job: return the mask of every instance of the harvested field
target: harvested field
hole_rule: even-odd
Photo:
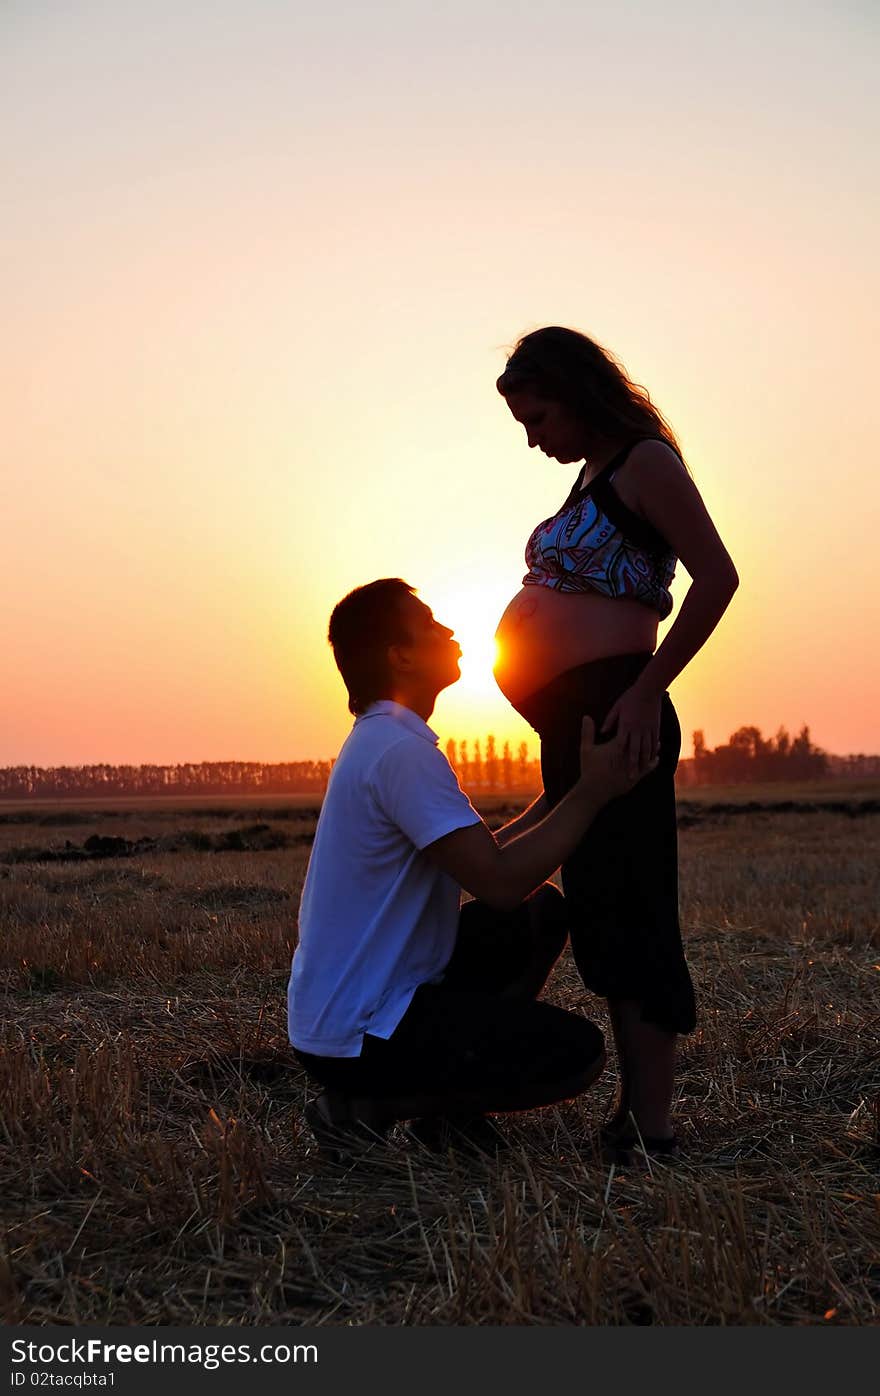
[[[353,1166],[321,1160],[299,1120],[305,1080],[286,1047],[285,992],[297,905],[315,820],[314,803],[15,807],[0,810],[0,983],[3,995],[0,1302],[6,1322],[178,1324],[871,1324],[880,1316],[880,822],[876,788],[682,791],[682,916],[701,1012],[700,1028],[681,1048],[677,1118],[685,1152],[680,1163],[622,1170],[602,1165],[593,1143],[614,1073],[575,1103],[503,1121],[512,1148],[495,1163],[429,1155],[396,1135]],[[550,999],[606,1022],[565,955],[547,989]]]

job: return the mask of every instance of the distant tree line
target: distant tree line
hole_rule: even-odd
[[[875,778],[880,777],[880,755],[867,755],[862,753],[843,756],[828,755],[828,774],[839,778],[860,779]]]
[[[753,782],[791,781],[822,778],[831,774],[829,755],[812,742],[809,727],[805,725],[793,738],[783,726],[774,737],[765,739],[758,727],[745,725],[736,730],[725,744],[710,749],[706,746],[703,730],[693,732],[693,758],[680,762],[678,774],[679,785],[731,784]]]
[[[693,734],[694,756],[679,763],[677,778],[679,785],[732,784],[745,782],[790,781],[821,778],[832,775],[880,775],[880,757],[832,757],[812,742],[809,727],[805,726],[793,737],[781,726],[774,737],[765,739],[757,726],[743,726],[733,733],[726,744],[708,749],[702,730]],[[450,739],[446,745],[446,754],[464,788],[472,792],[523,794],[537,792],[542,785],[539,760],[531,756],[527,742],[521,742],[514,753],[508,741],[498,753],[495,737],[490,734],[484,742]]]
[[[321,797],[326,789],[333,762],[312,760],[283,763],[237,762],[207,762],[170,765],[93,765],[49,767],[23,766],[0,768],[0,799],[97,797],[312,794]],[[680,786],[814,779],[830,776],[858,779],[880,777],[880,755],[831,756],[813,743],[806,725],[792,738],[783,726],[774,737],[765,739],[757,726],[741,726],[725,744],[708,749],[702,730],[693,733],[693,757],[680,760],[676,779]],[[448,740],[445,752],[464,789],[474,792],[521,795],[536,793],[541,787],[540,763],[523,740],[514,751],[507,740],[499,751],[494,735],[481,739]]]
[[[490,734],[485,740],[485,748],[478,737],[471,746],[467,739],[457,741],[451,737],[446,745],[446,754],[463,788],[474,791],[481,790],[490,793],[525,793],[536,792],[542,787],[539,759],[530,757],[528,745],[524,741],[519,744],[514,757],[509,740],[505,742],[499,755],[495,737]]]
[[[332,761],[308,761],[272,763],[226,761],[159,765],[94,765],[50,767],[22,766],[0,769],[0,798],[11,799],[32,797],[53,798],[116,796],[207,795],[236,793],[251,794],[313,793],[319,796],[325,791]]]
[[[817,779],[832,775],[861,776],[880,775],[880,757],[833,757],[814,744],[806,724],[793,738],[783,726],[774,737],[765,739],[758,727],[745,725],[732,734],[726,744],[708,749],[702,730],[693,733],[693,758],[680,761],[676,778],[680,786]],[[506,741],[499,755],[495,738],[490,734],[484,742],[449,739],[445,752],[463,787],[472,792],[524,794],[538,791],[542,785],[539,759],[532,757],[526,742],[519,743],[515,755]]]

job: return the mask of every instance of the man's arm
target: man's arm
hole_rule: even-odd
[[[544,819],[548,812],[547,798],[543,792],[517,817],[493,833],[498,846],[502,847]]]
[[[541,820],[502,845],[483,822],[450,832],[424,849],[426,855],[475,897],[500,910],[512,909],[554,872],[576,846],[593,819],[607,801],[631,788],[657,762],[643,759],[636,779],[628,775],[623,754],[614,742],[594,747],[592,720],[584,718],[581,745],[581,776],[570,792]],[[542,795],[525,814],[541,806]]]

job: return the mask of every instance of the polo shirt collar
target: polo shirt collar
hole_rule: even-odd
[[[387,715],[392,717],[415,734],[429,740],[436,745],[439,741],[438,735],[412,710],[391,700],[377,700],[356,718],[355,725],[372,717],[380,715]]]

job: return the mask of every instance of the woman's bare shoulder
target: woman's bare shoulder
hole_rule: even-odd
[[[660,440],[651,439],[640,442],[632,448],[623,467],[614,476],[614,486],[622,501],[637,513],[645,517],[650,517],[652,502],[657,495],[692,487],[692,482],[680,456],[671,446]]]
[[[687,474],[682,458],[672,446],[659,439],[647,439],[636,444],[630,452],[626,462],[627,468],[632,468],[633,472],[645,475],[661,473],[665,475],[681,473]]]

